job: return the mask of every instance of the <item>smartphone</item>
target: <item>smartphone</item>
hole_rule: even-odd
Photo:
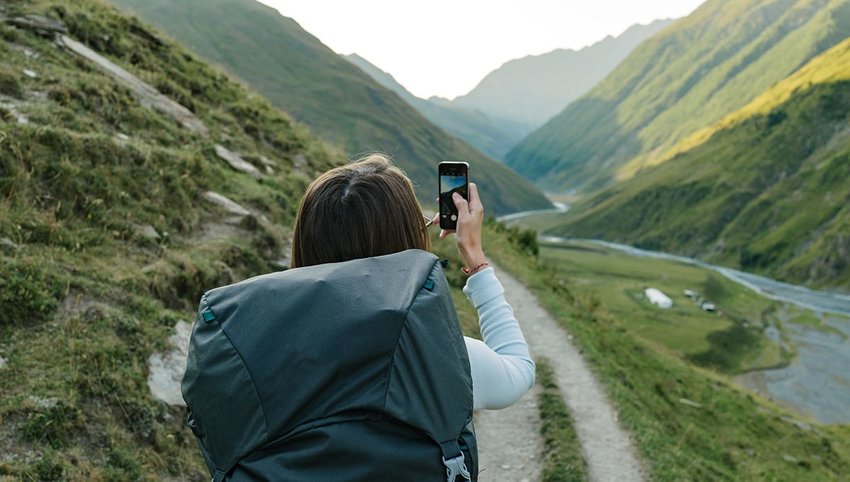
[[[439,196],[440,226],[442,229],[455,230],[457,226],[458,211],[452,198],[453,193],[458,192],[463,198],[468,200],[468,187],[469,183],[468,178],[469,167],[468,163],[460,161],[444,161],[439,163],[438,169],[439,185]]]

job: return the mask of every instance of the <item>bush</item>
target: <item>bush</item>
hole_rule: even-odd
[[[11,97],[20,98],[23,96],[23,91],[16,77],[6,72],[0,72],[0,93]]]
[[[69,445],[72,433],[77,430],[80,423],[80,414],[78,410],[66,404],[62,401],[58,401],[53,405],[37,409],[29,414],[21,429],[23,438],[28,441],[36,443],[44,443],[56,449],[64,448]]]
[[[61,284],[55,274],[46,266],[29,260],[3,259],[0,263],[0,326],[27,324],[43,320],[52,313],[57,304],[57,300],[61,293]]]

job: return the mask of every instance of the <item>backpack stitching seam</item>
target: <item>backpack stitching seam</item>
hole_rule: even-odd
[[[419,293],[417,290],[417,294],[413,297],[404,314],[404,320],[395,342],[393,352],[388,369],[387,384],[385,391],[384,398],[382,406],[382,410],[386,411],[386,407],[393,374],[393,369],[395,366],[395,362],[401,337],[405,330],[407,324],[409,313],[412,308]],[[426,279],[430,276],[433,271],[434,267],[433,264],[427,275]],[[434,264],[439,261],[437,259]]]
[[[269,423],[265,408],[258,388],[253,375],[240,351],[234,344],[227,333],[224,329],[223,325],[219,321],[220,330],[226,339],[231,348],[233,348],[246,372],[257,397],[258,403],[262,414],[265,427],[265,435],[264,439],[266,439],[264,443],[268,441],[269,435]],[[227,468],[228,473],[241,459],[244,455],[239,457],[233,466]],[[212,311],[212,305],[207,299],[207,304]],[[206,293],[203,297],[206,298]]]

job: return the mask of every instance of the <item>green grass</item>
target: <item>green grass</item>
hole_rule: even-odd
[[[175,323],[192,318],[199,294],[206,289],[276,269],[270,262],[284,253],[295,206],[309,179],[338,161],[333,151],[257,96],[132,19],[118,15],[96,0],[65,2],[19,0],[6,12],[46,14],[65,20],[72,35],[135,74],[186,102],[211,130],[210,138],[194,136],[160,113],[141,107],[127,90],[37,34],[0,24],[0,71],[18,82],[17,110],[27,115],[31,123],[20,126],[8,111],[0,117],[0,235],[17,245],[3,248],[0,306],[0,354],[9,362],[0,372],[0,478],[15,480],[206,480],[208,476],[193,436],[184,423],[184,411],[153,400],[147,386],[147,357],[166,348]],[[847,428],[821,427],[807,433],[782,420],[788,414],[732,387],[723,379],[694,367],[631,336],[625,326],[582,293],[573,294],[535,260],[533,236],[488,224],[485,248],[492,258],[528,283],[555,317],[567,325],[608,388],[623,420],[635,437],[657,480],[705,479],[713,476],[746,479],[838,479],[848,471]],[[259,180],[234,172],[214,155],[212,147],[216,141],[242,153],[250,162],[266,156],[276,165],[273,173]],[[476,316],[458,291],[464,282],[454,244],[443,240],[437,250],[452,263],[447,273],[466,333],[475,334]],[[210,188],[262,213],[233,227],[222,222],[224,215],[199,197]],[[700,412],[675,404],[678,396],[705,404]],[[150,240],[135,229],[138,224],[150,224],[160,237]],[[38,72],[34,80],[20,74],[22,67]],[[115,140],[118,132],[130,136],[129,142]],[[784,462],[784,453],[801,462]],[[302,154],[307,165],[297,167]]]
[[[817,55],[844,40],[850,31],[850,1],[788,0],[767,2],[752,0],[731,2],[716,0],[705,3],[689,16],[679,20],[635,49],[609,76],[510,151],[506,160],[509,166],[551,191],[579,188],[587,193],[633,174],[638,167],[651,164],[682,139],[742,107],[777,82],[787,77]],[[631,163],[630,169],[620,170],[626,163]]]
[[[620,422],[629,431],[654,480],[842,480],[850,469],[850,431],[847,427],[817,426],[808,431],[788,422],[795,417],[773,404],[732,384],[726,377],[696,366],[654,343],[635,336],[630,329],[631,317],[621,317],[592,295],[568,286],[568,280],[557,274],[545,260],[546,250],[541,251],[541,262],[520,254],[498,233],[505,228],[489,226],[484,247],[489,256],[531,288],[542,304],[572,335],[617,408]],[[683,398],[701,403],[702,408],[691,407],[679,402]]]
[[[296,204],[311,176],[339,162],[333,150],[311,136],[287,116],[181,48],[96,1],[62,2],[27,0],[8,5],[6,14],[45,14],[65,21],[71,35],[191,108],[210,129],[209,139],[194,135],[163,114],[141,106],[129,90],[40,35],[0,23],[0,83],[15,111],[28,117],[29,124],[19,124],[8,108],[0,116],[0,235],[14,246],[3,245],[0,271],[0,353],[9,363],[0,372],[0,477],[15,480],[160,480],[170,477],[201,481],[208,477],[194,438],[184,425],[184,411],[152,399],[147,384],[147,357],[164,348],[177,320],[190,320],[202,290],[275,269],[270,262],[283,255]],[[260,156],[273,160],[274,172],[258,180],[233,171],[214,155],[213,144],[222,143],[258,164]],[[200,197],[205,190],[215,190],[263,214],[233,227],[221,222],[224,215]],[[154,240],[139,234],[138,225],[150,225],[159,236]],[[22,68],[36,71],[35,79],[22,75]],[[295,167],[299,156],[307,158],[303,167]],[[115,138],[118,133],[129,135],[127,142]]]
[[[355,53],[344,57],[368,74],[377,82],[396,93],[406,102],[431,122],[443,129],[450,134],[465,141],[475,148],[494,159],[501,160],[511,147],[521,140],[524,134],[516,129],[506,129],[499,125],[479,110],[454,105],[442,104],[416,97],[400,84],[388,73],[383,71]]]
[[[636,257],[587,243],[573,242],[564,244],[543,244],[541,260],[555,268],[555,273],[575,292],[592,297],[624,323],[632,334],[656,343],[665,350],[706,367],[729,373],[773,367],[786,363],[791,353],[785,353],[764,335],[764,328],[778,323],[770,314],[777,304],[711,271],[679,262]],[[658,308],[645,299],[644,288],[656,287],[673,299],[673,308],[666,310]],[[682,293],[689,288],[719,306],[717,314],[706,312]]]
[[[548,207],[548,202],[539,190],[510,169],[436,127],[392,91],[382,86],[357,67],[325,46],[291,19],[282,16],[275,10],[252,0],[184,0],[177,2],[158,0],[113,0],[115,4],[135,12],[203,56],[240,78],[320,136],[340,147],[352,158],[367,152],[380,151],[390,154],[415,182],[418,196],[424,205],[433,205],[436,191],[436,166],[440,160],[467,160],[472,166],[471,176],[480,182],[483,200],[494,214]]]
[[[538,397],[541,425],[540,433],[543,439],[544,448],[542,478],[542,482],[560,482],[583,481],[588,479],[587,464],[583,457],[581,446],[574,428],[572,419],[555,379],[555,375],[548,360],[540,357],[536,362],[537,370],[537,382],[542,386],[542,390]]]
[[[850,138],[845,127],[850,106],[850,42],[845,41],[813,60],[796,74],[729,118],[708,139],[680,153],[676,157],[640,175],[576,204],[550,232],[615,240],[642,247],[700,257],[713,262],[799,283],[850,290],[850,254],[845,234],[850,223],[847,194],[850,190]]]

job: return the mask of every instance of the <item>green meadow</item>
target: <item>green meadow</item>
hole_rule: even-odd
[[[648,334],[638,335],[638,329],[653,322],[639,305],[625,301],[609,302],[601,292],[605,283],[615,286],[605,271],[636,272],[636,265],[629,265],[624,257],[580,249],[567,249],[539,246],[535,262],[534,247],[519,229],[490,224],[486,233],[485,250],[492,259],[527,285],[536,295],[541,303],[570,334],[600,380],[617,409],[620,422],[631,434],[646,466],[650,480],[733,480],[834,481],[845,480],[850,468],[850,432],[846,426],[828,426],[802,422],[798,416],[734,384],[727,375],[702,367],[687,358],[686,347],[665,348],[679,336],[688,343],[702,343],[681,334],[659,334],[654,341]],[[728,295],[716,299],[720,306],[741,316],[757,312],[758,301],[721,281]],[[706,280],[706,274],[673,266],[667,274],[669,281],[654,281],[661,290],[678,282]],[[578,454],[567,443],[559,445],[556,460],[573,460]],[[594,264],[595,272],[569,275],[571,263]],[[758,358],[730,353],[722,357],[744,366]],[[652,268],[657,260],[639,260]],[[670,290],[677,306],[683,300]],[[679,323],[696,323],[697,318],[683,319]],[[631,286],[642,286],[640,278],[635,278]],[[610,299],[617,298],[616,290],[611,290]]]

